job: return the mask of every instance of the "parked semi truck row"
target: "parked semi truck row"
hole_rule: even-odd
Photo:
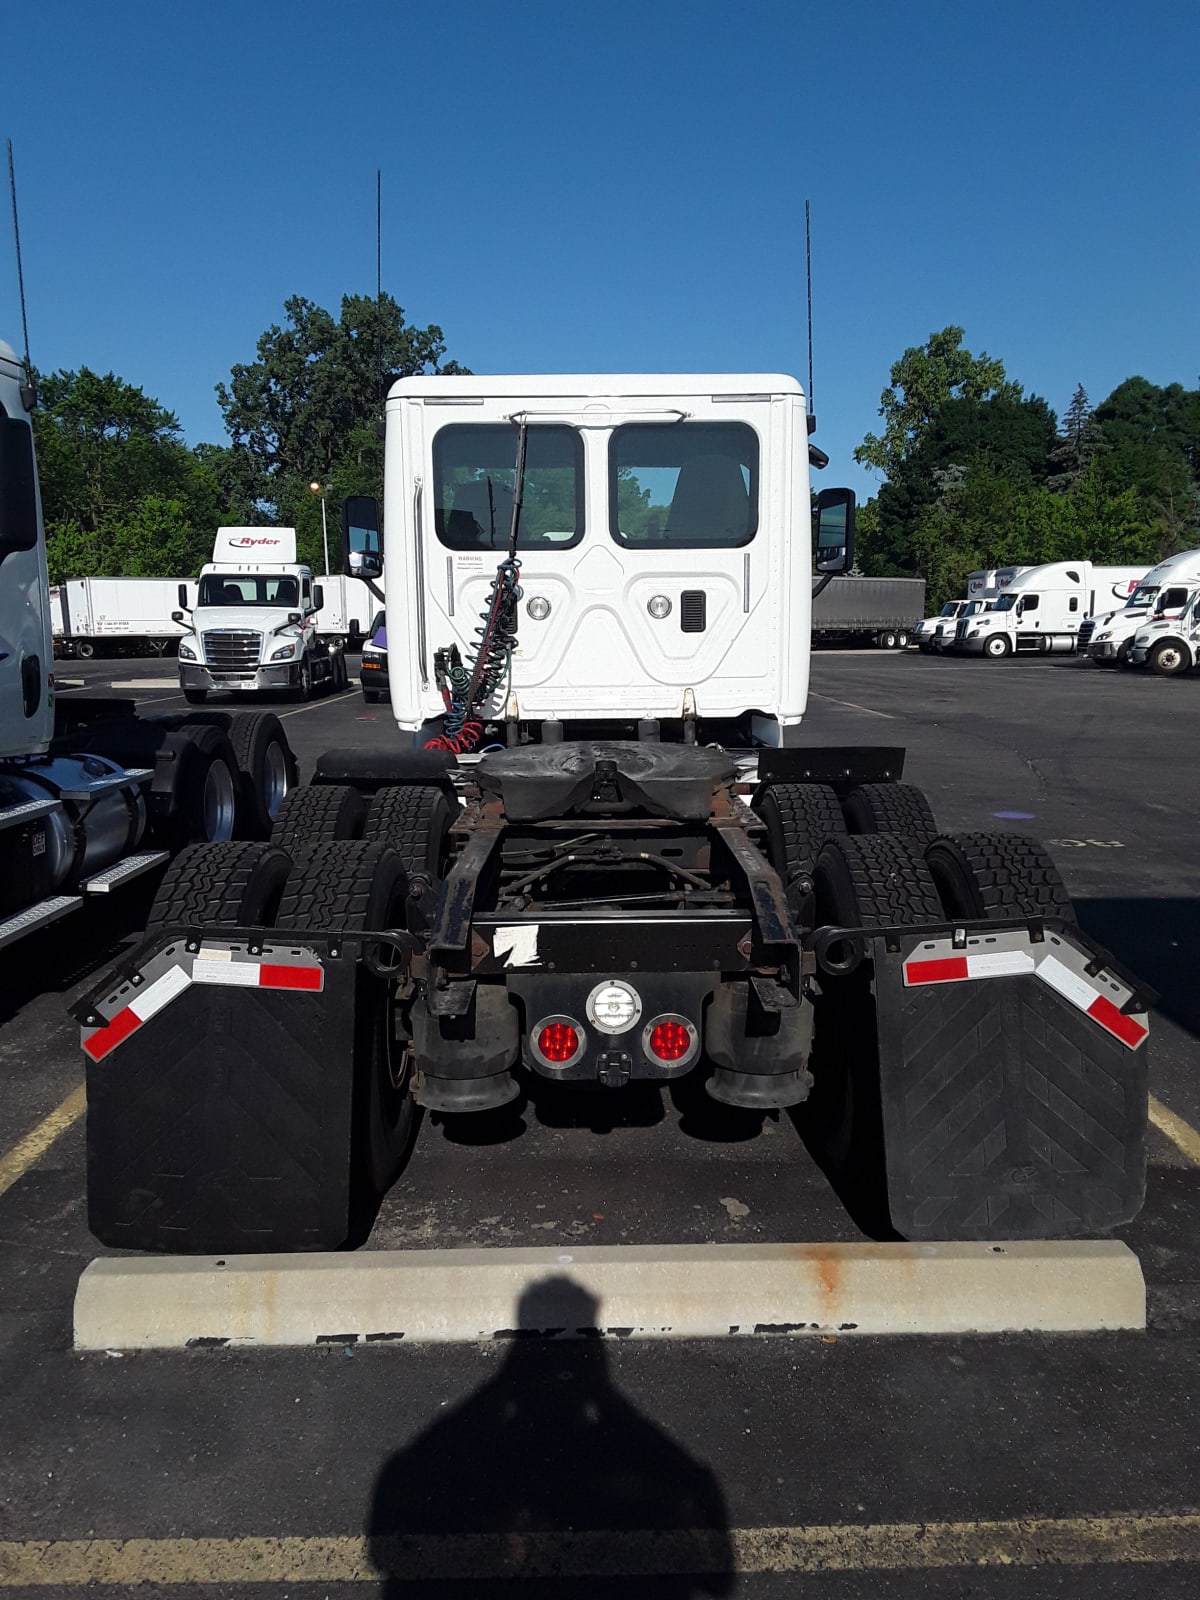
[[[327,750],[308,785],[288,793],[266,842],[194,846],[168,868],[141,948],[77,1005],[88,1082],[89,1222],[114,1247],[201,1252],[338,1247],[405,1164],[419,1106],[467,1120],[499,1112],[529,1078],[611,1094],[696,1073],[731,1116],[793,1108],[807,1141],[866,1227],[927,1239],[1076,1235],[1108,1230],[1138,1211],[1145,1172],[1147,995],[1077,925],[1066,890],[1043,848],[1021,835],[940,832],[921,790],[902,782],[902,749],[814,746],[805,732],[814,588],[853,562],[852,492],[823,489],[812,512],[806,399],[795,380],[772,374],[680,376],[422,377],[399,380],[387,397],[384,507],[356,498],[342,512],[347,569],[388,588],[388,690],[397,746]]]
[[[1098,666],[1131,665],[1136,633],[1150,621],[1177,619],[1187,606],[1194,588],[1200,583],[1200,551],[1185,551],[1169,557],[1145,575],[1130,595],[1124,607],[1085,619],[1079,630],[1079,650]]]
[[[46,549],[29,415],[36,397],[11,347],[0,342],[0,948],[79,909],[84,903],[158,868],[185,846],[266,837],[297,772],[282,727],[274,715],[142,718],[129,701],[55,696]]]
[[[1111,609],[1113,601],[1125,602],[1148,573],[1145,566],[1104,566],[1085,561],[1066,561],[1027,568],[1013,575],[1004,590],[980,614],[957,619],[953,653],[982,655],[999,660],[1019,652],[1068,653],[1076,651],[1081,626],[1088,618]]]

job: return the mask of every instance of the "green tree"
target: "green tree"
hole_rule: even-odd
[[[983,354],[977,357],[962,347],[963,328],[949,326],[930,335],[926,345],[908,348],[891,369],[889,386],[882,391],[879,412],[885,423],[882,435],[868,434],[854,452],[855,460],[893,477],[905,459],[919,446],[933,422],[949,401],[956,398],[978,402],[992,395],[1018,401],[1022,393],[1020,385],[1007,380],[1002,362]]]
[[[441,328],[408,326],[402,309],[389,294],[380,297],[344,296],[339,318],[299,295],[284,302],[285,323],[271,326],[258,341],[256,362],[234,366],[229,384],[217,384],[216,393],[234,449],[244,451],[254,466],[259,500],[279,508],[303,505],[303,486],[312,481],[329,482],[350,463],[377,492],[383,454],[374,430],[388,385],[397,377],[422,373],[460,373],[466,369],[444,360],[444,339]]]
[[[1066,491],[1077,481],[1095,455],[1098,443],[1096,422],[1086,391],[1082,383],[1077,386],[1069,406],[1063,417],[1058,436],[1050,455],[1051,466],[1055,469],[1047,481],[1051,490]]]

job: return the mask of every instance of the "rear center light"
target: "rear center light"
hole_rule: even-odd
[[[558,1064],[567,1063],[579,1053],[581,1041],[577,1029],[568,1022],[556,1021],[543,1026],[537,1036],[537,1049],[547,1062]]]

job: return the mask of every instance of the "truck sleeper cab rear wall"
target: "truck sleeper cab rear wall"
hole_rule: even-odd
[[[805,397],[794,380],[776,375],[620,377],[403,378],[388,397],[384,512],[392,706],[399,725],[418,744],[437,731],[443,708],[433,672],[434,650],[455,644],[467,660],[507,540],[517,416],[530,423],[519,581],[523,592],[511,684],[522,725],[535,734],[544,721],[579,728],[681,718],[689,694],[701,723],[756,725],[763,743],[778,743],[799,724],[806,706],[812,581],[809,544],[791,531],[811,524]],[[506,708],[498,697],[489,713],[501,719]]]

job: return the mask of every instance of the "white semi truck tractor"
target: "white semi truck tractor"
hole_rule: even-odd
[[[317,619],[325,598],[309,567],[296,563],[296,529],[284,527],[222,527],[217,530],[212,561],[201,569],[195,606],[189,615],[184,585],[180,584],[180,611],[172,614],[179,623],[187,618],[191,630],[178,641],[180,684],[188,703],[203,704],[211,693],[258,693],[291,689],[306,701],[320,690],[339,690],[349,686],[342,636],[327,640],[318,633]]]
[[[46,549],[30,419],[36,396],[12,347],[0,342],[0,949],[159,867],[176,851],[193,842],[214,843],[267,834],[296,770],[278,718],[139,719],[130,701],[55,695]]]
[[[342,508],[345,569],[373,584],[386,574],[392,747],[330,749],[279,811],[269,844],[196,846],[167,870],[141,951],[76,1007],[89,1083],[89,1221],[111,1246],[201,1252],[339,1247],[404,1166],[419,1106],[454,1119],[503,1119],[525,1083],[613,1095],[695,1074],[730,1119],[792,1110],[809,1147],[863,1226],[916,1239],[986,1239],[1103,1233],[1137,1213],[1145,1178],[1147,994],[1080,930],[1053,862],[1033,839],[990,832],[943,834],[921,790],[902,782],[902,749],[819,745],[806,732],[813,590],[853,563],[854,495],[844,488],[810,492],[810,465],[821,466],[800,386],[788,376],[758,374],[413,377],[395,383],[387,401],[384,505],[358,498]]]
[[[1124,603],[1148,573],[1145,566],[1104,566],[1084,560],[1053,563],[1017,570],[1003,592],[981,614],[957,619],[953,653],[1003,659],[1019,652],[1072,653],[1076,650],[1081,626],[1094,615],[1110,611],[1115,602]]]
[[[1086,619],[1079,629],[1079,650],[1097,665],[1111,666],[1132,664],[1135,637],[1142,628],[1155,621],[1169,622],[1180,617],[1200,579],[1200,551],[1192,550],[1171,556],[1147,573],[1130,595],[1124,607]]]

